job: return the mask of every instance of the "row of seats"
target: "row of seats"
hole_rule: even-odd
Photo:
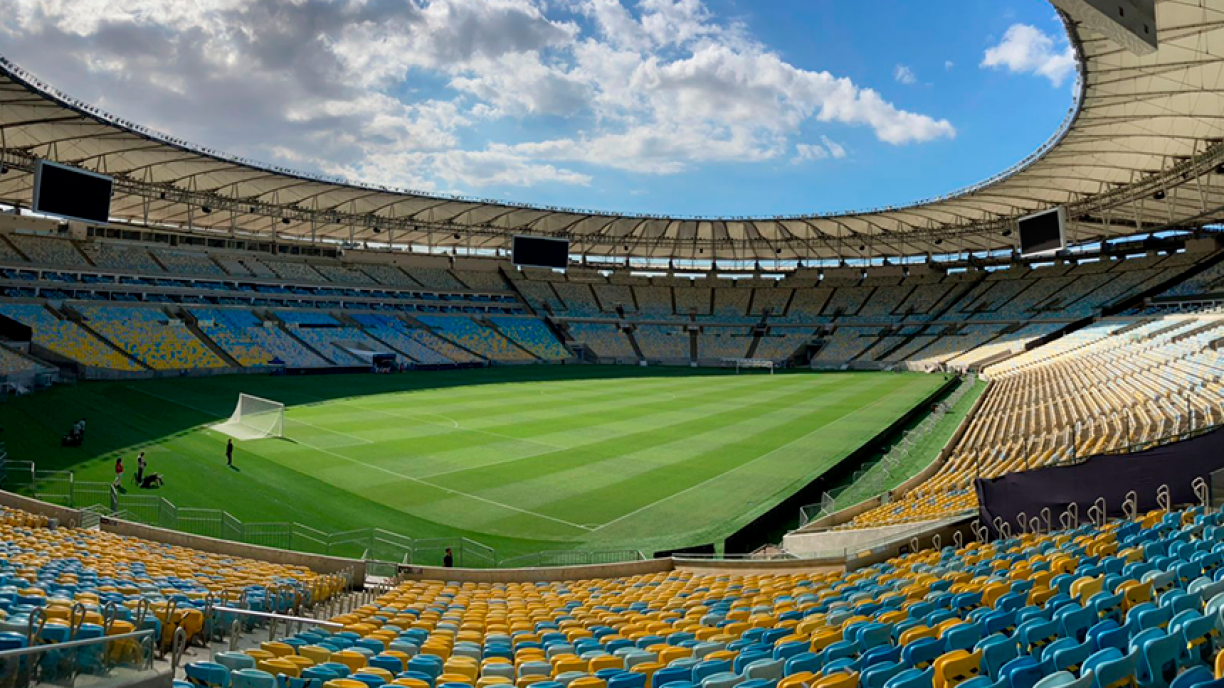
[[[939,472],[903,497],[854,518],[851,527],[868,527],[938,518],[977,507],[972,481],[1132,446],[1224,422],[1224,410],[1218,402],[1224,391],[1224,354],[1213,348],[1224,336],[1224,319],[1212,315],[1104,320],[984,369],[983,376],[992,381],[979,409]]]
[[[1114,522],[906,554],[860,570],[740,575],[672,571],[621,578],[529,583],[454,583],[430,580],[405,582],[367,605],[331,619],[339,628],[313,628],[240,652],[223,652],[186,668],[188,681],[199,688],[271,688],[278,682],[324,688],[487,688],[491,686],[550,688],[1133,688],[1218,688],[1224,659],[1219,650],[1224,619],[1224,517],[1196,509],[1142,514],[1137,520]]]

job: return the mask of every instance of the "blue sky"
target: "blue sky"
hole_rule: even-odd
[[[409,188],[571,207],[663,214],[748,215],[826,212],[898,204],[951,191],[999,172],[1032,152],[1054,132],[1072,103],[1074,73],[1062,26],[1046,0],[843,1],[769,0],[129,0],[15,0],[15,11],[0,17],[0,53],[60,88],[114,113],[203,145],[280,165]]]

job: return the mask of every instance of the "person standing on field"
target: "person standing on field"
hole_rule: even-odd
[[[139,453],[137,460],[137,466],[135,474],[135,482],[139,487],[143,482],[146,465],[145,454],[143,451]]]
[[[233,443],[232,439],[227,441],[226,454],[227,462],[227,466],[233,466]]]

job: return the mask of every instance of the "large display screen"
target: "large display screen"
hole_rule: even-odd
[[[113,184],[111,177],[40,159],[35,165],[33,207],[34,212],[89,222],[108,223]]]
[[[564,269],[568,266],[569,252],[569,242],[565,240],[523,236],[514,236],[512,250],[512,263],[517,266]]]

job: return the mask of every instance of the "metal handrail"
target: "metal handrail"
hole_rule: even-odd
[[[81,640],[74,640],[36,645],[28,647],[6,650],[0,650],[0,660],[10,657],[21,656],[54,650],[68,649],[101,644],[120,640],[152,637],[154,632],[151,628],[132,632]]]
[[[332,621],[273,613],[222,606],[217,606],[212,609],[218,612],[229,613],[242,616],[246,616],[289,623],[302,623],[331,628],[343,628],[344,624]]]

